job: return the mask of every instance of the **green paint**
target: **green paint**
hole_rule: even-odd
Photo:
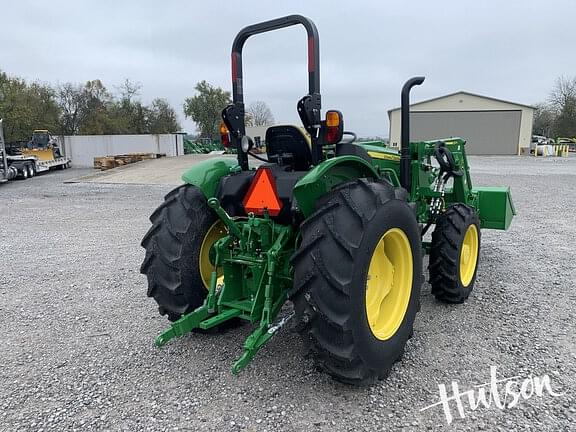
[[[360,143],[359,145],[365,149],[373,161],[373,166],[396,187],[400,186],[399,178],[400,172],[400,155],[398,151],[394,149],[382,146],[373,145],[372,143]]]
[[[219,158],[213,158],[205,160],[196,164],[182,175],[182,179],[185,183],[193,185],[197,187],[202,191],[206,198],[214,197],[221,177],[231,174],[239,169],[236,159],[232,158],[221,157]]]
[[[286,299],[287,292],[292,287],[292,272],[289,261],[295,247],[295,232],[293,227],[277,224],[268,216],[260,217],[250,216],[246,219],[233,221],[219,205],[218,200],[213,198],[208,203],[226,225],[235,224],[229,235],[216,242],[216,267],[222,267],[225,281],[222,287],[217,287],[216,272],[213,272],[209,293],[203,305],[172,324],[170,328],[157,338],[157,345],[163,345],[171,339],[185,334],[196,328],[208,329],[236,317],[246,320],[258,326],[245,341],[244,352],[232,368],[233,373],[237,373],[248,364],[257,352],[276,332],[278,328],[274,321]]]
[[[375,152],[389,155],[394,156],[401,157],[397,149],[386,147],[378,142],[363,142],[357,144],[362,147],[369,152]]]
[[[509,228],[512,219],[516,212],[513,204],[509,187],[476,187],[471,191],[478,196],[478,208],[481,224],[481,228],[488,229],[496,229],[505,230]]]
[[[380,178],[377,168],[360,158],[355,156],[339,156],[324,161],[312,169],[301,179],[295,185],[293,193],[299,208],[306,217],[314,211],[317,200],[328,192],[334,187],[339,184],[361,178]]]

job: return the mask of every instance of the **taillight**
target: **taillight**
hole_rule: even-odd
[[[325,127],[325,140],[326,144],[334,144],[338,143],[342,139],[343,131],[343,127],[342,114],[338,111],[332,110],[326,112],[326,119],[324,123]]]
[[[274,178],[270,169],[264,167],[258,169],[250,187],[243,201],[243,205],[247,213],[251,212],[257,215],[263,215],[266,209],[271,216],[277,216],[280,212],[283,205],[278,196]]]
[[[224,122],[221,122],[219,127],[219,131],[221,139],[221,143],[222,143],[224,147],[229,147],[230,143],[230,136],[229,131]]]

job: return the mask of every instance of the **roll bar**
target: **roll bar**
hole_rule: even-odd
[[[233,103],[223,110],[222,117],[231,134],[231,140],[238,152],[238,162],[243,171],[248,169],[248,161],[247,156],[241,149],[241,139],[245,134],[245,116],[243,86],[242,55],[242,50],[247,39],[254,35],[296,25],[302,25],[306,29],[308,38],[308,76],[309,86],[307,99],[311,102],[306,104],[306,110],[309,111],[307,118],[313,118],[313,123],[320,124],[320,110],[321,106],[319,68],[319,38],[317,29],[314,23],[309,19],[300,15],[291,15],[248,26],[242,29],[235,38],[232,47],[231,59],[232,77],[232,89]],[[316,148],[318,137],[312,137],[313,148]]]
[[[233,102],[236,103],[243,102],[243,91],[242,80],[243,76],[242,67],[242,53],[243,47],[247,39],[254,35],[300,24],[306,29],[308,38],[308,58],[309,94],[320,93],[319,66],[319,38],[317,29],[314,23],[309,19],[300,15],[291,15],[259,23],[245,27],[238,33],[233,42],[231,58],[232,62]]]
[[[410,139],[410,92],[412,88],[417,85],[421,85],[424,81],[426,77],[414,77],[410,79],[403,85],[401,93],[401,140],[400,177],[400,185],[410,193],[411,185],[411,168]]]

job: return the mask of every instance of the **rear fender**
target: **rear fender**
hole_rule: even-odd
[[[196,164],[182,174],[182,180],[187,184],[193,185],[199,188],[207,199],[214,197],[219,183],[222,177],[238,171],[240,169],[236,160],[231,158],[212,158]]]
[[[347,182],[362,178],[372,178],[376,179],[380,177],[377,170],[362,158],[349,155],[345,155],[326,160],[315,167],[296,183],[293,191],[293,195],[302,213],[307,217],[314,211],[317,200],[338,185]]]

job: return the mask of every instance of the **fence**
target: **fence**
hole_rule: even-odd
[[[72,160],[72,166],[77,167],[92,167],[94,162],[94,157],[110,156],[131,153],[151,153],[164,154],[168,157],[184,155],[183,134],[161,134],[159,135],[80,135],[59,137],[62,151],[64,155]]]

